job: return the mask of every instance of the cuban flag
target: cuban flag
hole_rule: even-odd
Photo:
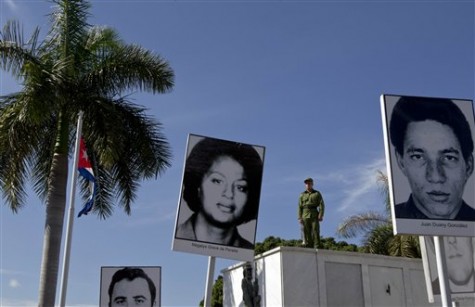
[[[79,211],[78,218],[82,215],[86,215],[90,212],[92,208],[95,195],[97,191],[97,185],[92,168],[91,164],[88,158],[87,152],[84,140],[81,137],[80,142],[79,157],[78,166],[78,170],[79,174],[83,177],[88,181],[89,181],[89,185],[90,195],[86,203],[80,212]]]

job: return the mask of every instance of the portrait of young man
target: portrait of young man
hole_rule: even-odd
[[[385,127],[386,145],[386,154],[389,159],[390,188],[393,206],[392,211],[397,231],[410,234],[445,235],[470,235],[475,221],[473,173],[474,169],[474,147],[473,136],[474,132],[473,103],[469,100],[463,100],[409,96],[400,96],[382,95],[382,110]],[[447,228],[454,225],[453,229]]]
[[[156,306],[160,306],[160,291],[161,267],[101,267],[101,286],[100,307],[137,306],[147,307]]]
[[[449,236],[443,237],[444,251],[445,256],[444,260],[447,269],[448,285],[452,295],[455,297],[475,297],[475,238],[471,237],[460,237]],[[428,288],[432,295],[440,295],[440,283],[438,275],[433,237],[421,237],[421,244],[426,248],[422,250],[423,254],[423,260],[428,268],[429,272]]]

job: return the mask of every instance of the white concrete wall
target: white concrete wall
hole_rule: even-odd
[[[261,306],[362,306],[369,307],[392,306],[441,306],[440,301],[430,305],[428,299],[421,260],[350,252],[342,252],[291,247],[278,247],[255,258],[255,273],[259,283],[259,292],[261,296]],[[239,263],[222,271],[224,279],[224,306],[243,306],[241,284],[244,263]],[[474,306],[473,300],[461,302],[459,306]]]
[[[317,275],[317,263],[315,253],[309,249],[310,252],[303,252],[308,249],[299,249],[297,250],[290,250],[284,253],[281,253],[282,263],[283,264],[282,273],[283,289],[284,287],[283,296],[284,306],[318,306],[317,285],[315,278]],[[314,276],[314,278],[310,278],[310,276]]]
[[[282,275],[281,254],[279,253],[274,253],[267,256],[256,259],[257,267],[257,277],[259,284],[259,292],[261,296],[261,306],[283,306],[283,298],[281,294],[283,291]]]

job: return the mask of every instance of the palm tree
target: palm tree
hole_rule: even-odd
[[[420,258],[421,255],[417,236],[398,235],[394,236],[390,212],[390,208],[389,187],[387,175],[378,170],[377,180],[380,185],[381,191],[385,201],[385,211],[382,213],[371,211],[358,214],[348,217],[338,226],[337,233],[346,238],[356,237],[359,234],[363,234],[363,245],[366,252],[377,254],[415,258]]]
[[[29,40],[24,40],[18,22],[8,22],[0,33],[0,67],[17,78],[22,85],[21,91],[0,97],[0,187],[7,204],[15,214],[26,203],[25,183],[31,177],[34,190],[46,204],[46,215],[39,295],[39,306],[54,306],[64,217],[68,174],[68,157],[72,152],[77,116],[80,110],[84,111],[84,123],[82,133],[87,142],[90,157],[98,180],[99,188],[93,211],[103,220],[112,214],[113,200],[118,199],[125,212],[129,215],[140,180],[159,176],[169,165],[171,154],[167,141],[161,133],[161,125],[145,114],[145,109],[129,102],[126,95],[135,90],[157,93],[168,92],[173,86],[174,73],[165,60],[139,46],[123,43],[113,29],[92,26],[87,23],[90,5],[86,0],[52,0],[56,7],[51,16],[51,27],[44,41],[39,42],[39,29],[35,30]],[[81,188],[82,196],[86,196],[86,183],[82,183]]]

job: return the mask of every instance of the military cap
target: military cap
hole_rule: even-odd
[[[307,183],[312,182],[313,184],[313,179],[309,177],[310,178],[306,178],[304,181],[304,183]]]

